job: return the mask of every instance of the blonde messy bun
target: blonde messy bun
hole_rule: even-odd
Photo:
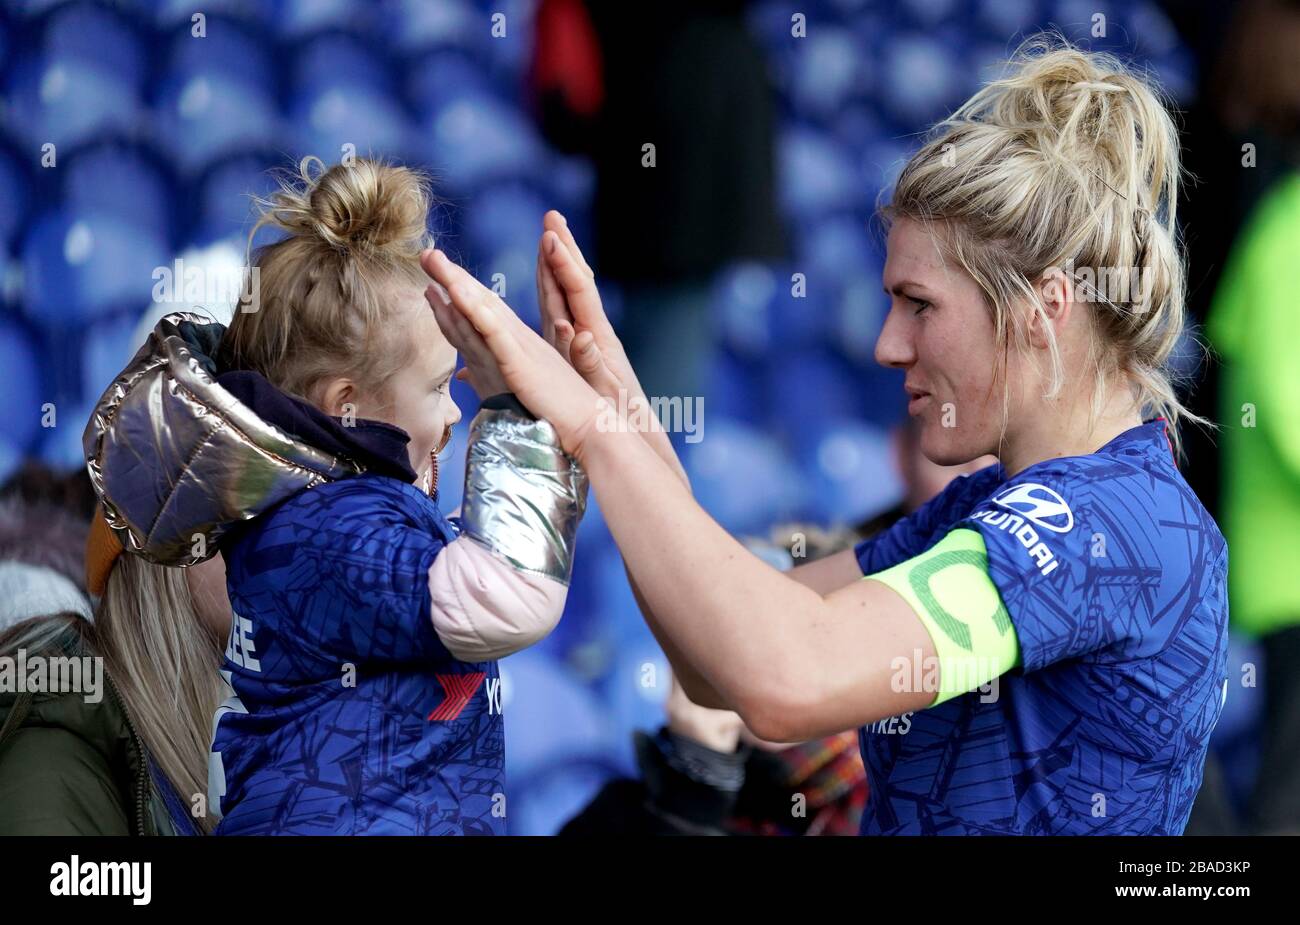
[[[249,235],[249,245],[262,226],[284,230],[287,236],[256,251],[249,259],[258,274],[250,296],[242,300],[223,342],[224,361],[232,367],[259,371],[278,387],[313,402],[316,388],[328,376],[346,376],[381,392],[390,376],[410,361],[411,343],[401,336],[402,322],[395,314],[401,287],[422,287],[428,283],[417,261],[422,250],[434,244],[426,223],[432,199],[427,178],[413,169],[361,158],[327,168],[319,158],[306,157],[272,196],[259,201],[261,215]]]
[[[1095,414],[1107,384],[1119,373],[1131,380],[1144,414],[1165,416],[1176,441],[1179,419],[1203,420],[1187,413],[1175,395],[1166,366],[1183,327],[1185,272],[1176,229],[1176,208],[1180,171],[1177,130],[1156,88],[1109,55],[1082,51],[1052,36],[1032,39],[1017,53],[1003,77],[986,85],[946,120],[938,124],[901,173],[885,218],[900,216],[942,224],[944,245],[983,288],[1003,343],[1009,325],[1020,336],[1029,318],[1010,309],[1019,304],[1039,306],[1036,285],[1050,269],[1072,272],[1077,294],[1090,301],[1094,324]],[[1050,398],[1064,385],[1059,354],[1053,341]]]
[[[293,235],[316,238],[330,247],[397,259],[415,257],[430,242],[426,226],[431,196],[425,178],[413,170],[386,165],[369,159],[359,159],[327,169],[321,159],[308,156],[300,162],[297,179],[282,183],[280,190],[262,202],[263,212],[261,223],[276,226]]]

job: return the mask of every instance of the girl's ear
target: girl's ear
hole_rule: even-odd
[[[355,405],[357,392],[355,384],[352,380],[345,378],[327,380],[320,392],[320,406],[328,414],[334,416],[344,416],[350,410],[355,413]]]

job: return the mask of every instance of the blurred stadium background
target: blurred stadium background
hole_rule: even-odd
[[[130,0],[114,3],[5,0],[0,10],[0,253],[3,287],[0,317],[0,482],[31,458],[66,472],[82,467],[81,434],[90,406],[142,342],[155,317],[189,304],[152,301],[155,267],[239,267],[250,222],[249,194],[268,190],[268,171],[313,153],[333,163],[346,145],[433,171],[442,203],[435,217],[442,246],[487,282],[496,272],[523,281],[507,294],[513,308],[536,322],[532,269],[542,213],[554,207],[567,214],[581,244],[590,241],[593,166],[548,147],[525,100],[535,4],[529,0],[271,0],[207,0],[205,40],[191,40],[193,2]],[[705,439],[685,449],[701,503],[733,531],[757,533],[790,518],[826,525],[858,521],[898,502],[901,488],[889,457],[887,430],[902,419],[901,379],[875,367],[870,353],[886,307],[880,288],[881,244],[869,227],[874,205],[924,128],[962,102],[1025,35],[1051,25],[1090,48],[1106,48],[1148,65],[1181,104],[1196,90],[1196,59],[1155,4],[1032,0],[810,0],[798,6],[813,24],[805,41],[790,41],[790,4],[755,3],[747,20],[766,51],[779,102],[778,198],[798,267],[818,267],[824,283],[814,298],[788,297],[789,267],[747,262],[719,274],[712,304],[714,339],[705,394]],[[504,662],[512,833],[552,833],[612,775],[634,772],[630,731],[661,724],[668,668],[637,613],[615,548],[594,504],[582,530],[569,607],[560,628],[541,645]],[[1245,788],[1251,773],[1255,689],[1231,699],[1214,741],[1229,776]],[[442,478],[445,510],[458,505],[464,453],[455,453]],[[1107,39],[1090,37],[1091,16],[1101,11],[1110,21]],[[507,36],[489,36],[490,13],[507,14]],[[477,405],[471,390],[455,383],[467,421]],[[41,426],[46,403],[56,407],[57,427]],[[616,322],[619,293],[603,285]],[[51,143],[58,167],[41,166]],[[657,683],[645,685],[647,664],[656,666]]]

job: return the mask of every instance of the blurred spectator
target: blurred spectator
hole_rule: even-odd
[[[1188,239],[1194,268],[1190,305],[1202,319],[1215,352],[1197,402],[1207,413],[1217,402],[1218,447],[1194,431],[1188,444],[1190,479],[1221,524],[1230,548],[1229,592],[1232,628],[1260,642],[1264,663],[1254,667],[1264,688],[1259,772],[1244,806],[1236,805],[1221,761],[1238,760],[1239,756],[1210,756],[1187,834],[1300,833],[1300,585],[1293,566],[1300,557],[1300,449],[1293,423],[1300,418],[1300,371],[1290,347],[1300,338],[1300,303],[1283,270],[1300,258],[1300,68],[1300,4],[1286,0],[1247,0],[1229,17],[1215,5],[1204,8],[1202,26],[1222,42],[1205,74],[1206,104],[1192,115],[1189,168],[1203,180],[1189,200]],[[1228,698],[1243,696],[1241,666],[1233,666]]]
[[[33,462],[20,471],[0,491],[0,632],[28,618],[65,611],[90,619],[91,605],[85,591],[83,556],[94,497],[85,471],[63,476]]]
[[[538,15],[533,80],[545,136],[562,150],[590,155],[596,168],[595,257],[600,273],[625,289],[621,336],[648,395],[701,395],[704,362],[712,342],[709,306],[713,273],[735,259],[780,259],[787,248],[776,205],[774,153],[775,101],[761,48],[747,31],[744,0],[661,3],[654,16],[629,16],[617,6],[577,0],[542,0]]]
[[[1261,641],[1265,663],[1262,670],[1265,687],[1261,769],[1248,811],[1248,825],[1259,831],[1300,834],[1300,581],[1295,568],[1300,559],[1300,419],[1300,367],[1293,354],[1300,337],[1300,300],[1285,270],[1300,261],[1300,171],[1282,180],[1263,200],[1238,241],[1219,287],[1209,322],[1209,334],[1223,358],[1222,423],[1225,459],[1221,518],[1232,555],[1229,583],[1231,623]]]

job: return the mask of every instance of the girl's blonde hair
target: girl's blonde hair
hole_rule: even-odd
[[[312,402],[317,388],[327,377],[345,376],[381,396],[390,377],[413,359],[414,347],[391,308],[396,287],[407,283],[423,289],[430,282],[419,266],[419,253],[434,243],[426,223],[432,199],[427,178],[414,170],[361,157],[326,169],[320,158],[304,157],[296,174],[282,179],[278,192],[258,202],[262,213],[249,235],[250,271],[255,273],[223,339],[223,366],[258,371],[280,389]],[[266,225],[288,234],[252,252],[252,237]]]
[[[1175,222],[1180,170],[1177,129],[1156,88],[1110,55],[1082,51],[1053,36],[1031,39],[1016,53],[1005,76],[989,83],[934,130],[900,173],[891,203],[881,211],[886,222],[902,215],[932,227],[946,253],[971,274],[983,291],[1003,350],[998,365],[1003,372],[1012,336],[1021,347],[1030,318],[1012,308],[1022,304],[1043,315],[1037,284],[1053,269],[1072,277],[1076,299],[1089,301],[1093,332],[1088,365],[1095,385],[1090,408],[1095,421],[1108,387],[1118,374],[1129,381],[1142,414],[1165,417],[1176,446],[1180,419],[1209,423],[1187,411],[1176,396],[1167,363],[1183,329],[1185,270]],[[1047,398],[1058,397],[1066,381],[1052,327],[1046,324],[1051,368]]]

